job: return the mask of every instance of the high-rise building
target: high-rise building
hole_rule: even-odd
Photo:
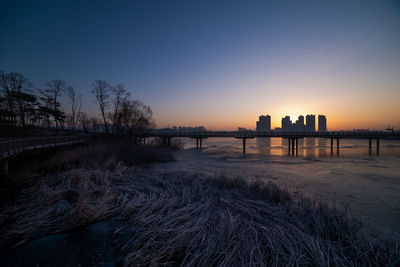
[[[300,115],[296,121],[294,126],[295,130],[295,131],[299,132],[303,132],[305,129],[304,120],[304,116]]]
[[[306,118],[306,124],[305,128],[307,132],[315,132],[315,115],[310,114],[312,115],[307,115]]]
[[[290,116],[284,116],[286,117],[282,118],[281,123],[282,131],[286,132],[288,131],[292,131],[292,123],[290,119]]]
[[[318,132],[326,132],[327,130],[327,123],[326,116],[322,115],[319,115],[318,118]]]
[[[256,122],[256,131],[270,131],[271,129],[271,117],[268,115],[262,115],[260,116],[259,117],[259,121]]]

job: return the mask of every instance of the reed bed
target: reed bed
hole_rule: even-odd
[[[348,216],[345,210],[312,200],[299,194],[294,195],[272,183],[248,183],[242,179],[230,179],[223,177],[211,177],[185,172],[153,173],[147,170],[124,166],[121,162],[110,160],[100,169],[75,169],[43,178],[33,187],[25,190],[17,202],[5,209],[0,215],[0,245],[3,249],[17,246],[28,240],[41,236],[70,230],[74,228],[110,218],[117,218],[122,226],[113,229],[124,266],[239,266],[281,266],[286,265],[351,266],[379,266],[399,264],[399,253],[384,247],[371,239],[362,223]]]

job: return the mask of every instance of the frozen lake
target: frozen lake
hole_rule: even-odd
[[[244,177],[249,180],[273,181],[277,183],[319,198],[348,205],[353,214],[361,217],[370,223],[370,229],[380,237],[393,237],[400,241],[400,141],[394,140],[380,140],[380,153],[376,156],[376,149],[374,140],[371,155],[368,150],[368,139],[359,140],[353,139],[341,139],[339,157],[336,153],[336,142],[333,156],[330,150],[330,139],[300,139],[298,156],[287,156],[287,140],[279,138],[253,139],[247,140],[246,154],[242,155],[242,141],[231,138],[210,138],[203,140],[203,150],[200,152],[196,150],[196,140],[182,138],[185,149],[176,153],[177,161],[170,163],[162,163],[154,165],[161,170],[181,170],[207,173],[213,175],[223,174],[232,177]]]

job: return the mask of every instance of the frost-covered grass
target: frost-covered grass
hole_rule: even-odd
[[[7,208],[0,215],[1,224],[0,233],[1,247],[11,247],[38,236],[65,231],[100,220],[116,217],[121,223],[121,227],[114,229],[115,237],[119,241],[123,264],[127,266],[134,265],[236,266],[240,265],[251,266],[265,265],[278,266],[294,265],[345,266],[374,266],[395,265],[399,258],[399,254],[389,250],[371,239],[363,225],[358,221],[349,217],[343,209],[312,200],[300,195],[295,196],[271,183],[249,183],[241,179],[228,179],[224,177],[211,177],[183,172],[173,172],[158,174],[132,167],[126,167],[120,162],[110,160],[101,168],[78,168],[43,178],[32,188],[27,189],[17,202]]]

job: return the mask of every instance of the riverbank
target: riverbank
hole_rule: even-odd
[[[99,156],[101,164],[85,163],[44,176],[32,187],[25,190],[17,200],[7,206],[0,215],[2,224],[0,235],[3,262],[13,263],[27,247],[33,247],[32,242],[43,241],[50,249],[52,236],[56,240],[63,234],[73,233],[96,222],[114,222],[106,225],[105,239],[113,253],[108,255],[109,264],[136,265],[255,265],[259,264],[274,265],[381,265],[391,265],[400,257],[369,235],[365,225],[348,214],[345,209],[306,197],[301,193],[283,189],[272,183],[251,182],[218,175],[211,175],[182,171],[158,171],[131,163],[127,164],[122,161],[110,160],[106,163]],[[88,262],[85,252],[77,252],[74,263]],[[32,251],[26,258],[31,266],[36,264]],[[72,238],[79,239],[80,234]],[[105,261],[101,256],[98,261]]]

